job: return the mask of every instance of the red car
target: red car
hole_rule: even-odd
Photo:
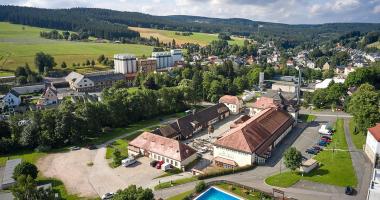
[[[332,140],[330,139],[325,138],[321,138],[322,141],[324,141],[328,143],[332,142]]]
[[[158,161],[156,165],[156,169],[161,169],[161,167],[164,162],[165,161]]]

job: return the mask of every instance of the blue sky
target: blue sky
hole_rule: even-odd
[[[380,0],[1,0],[0,4],[6,4],[47,8],[93,7],[100,8],[105,8],[123,11],[133,11],[147,13],[155,15],[191,15],[226,18],[245,18],[253,20],[262,21],[296,24],[308,24],[338,22],[373,22],[380,23]]]

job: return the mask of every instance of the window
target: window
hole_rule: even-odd
[[[87,82],[87,80],[84,80],[84,82]]]

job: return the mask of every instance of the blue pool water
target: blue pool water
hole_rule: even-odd
[[[205,193],[201,194],[201,196],[197,197],[196,200],[239,200],[239,199],[231,195],[220,190],[213,188],[208,189]]]

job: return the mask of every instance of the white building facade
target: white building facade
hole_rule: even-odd
[[[365,147],[365,149],[364,149],[366,154],[372,163],[374,163],[376,159],[376,155],[380,155],[380,124],[378,124],[374,127],[372,127],[368,129]]]
[[[115,54],[114,57],[114,69],[115,73],[128,74],[132,74],[137,73],[137,65],[136,58],[134,55],[126,54]]]

